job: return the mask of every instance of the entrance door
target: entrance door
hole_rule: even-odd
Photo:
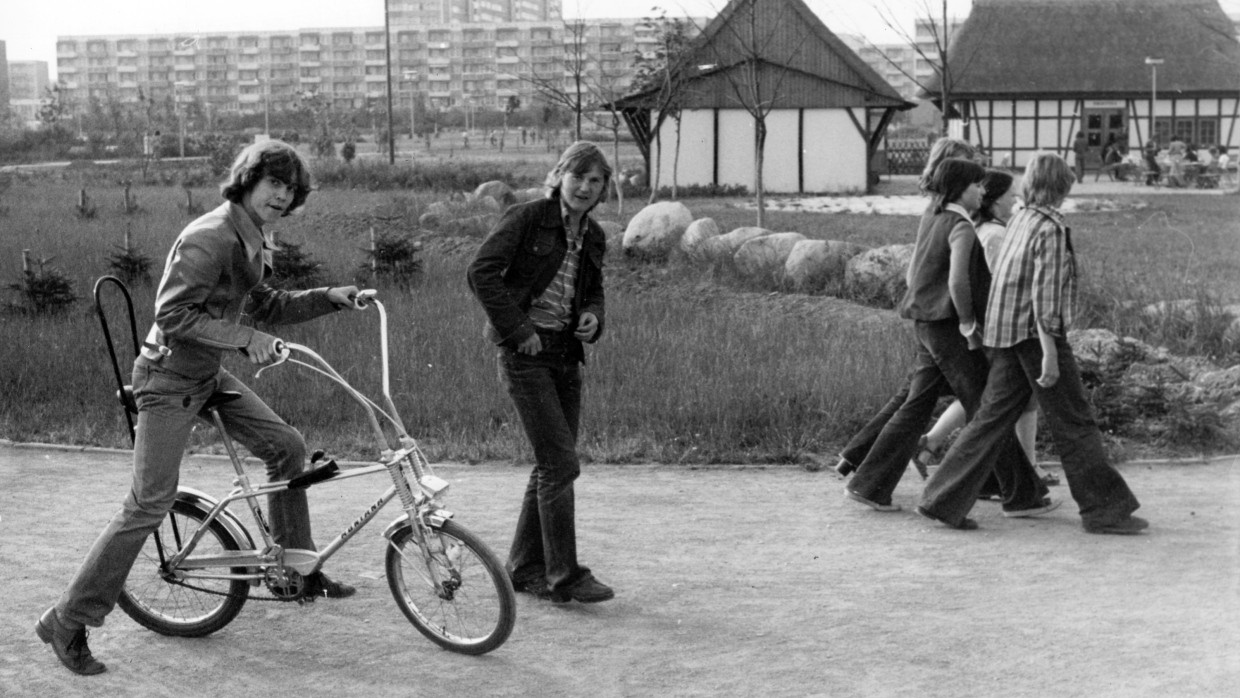
[[[1086,108],[1083,115],[1083,124],[1089,150],[1086,160],[1086,167],[1092,169],[1100,167],[1102,158],[1102,149],[1112,135],[1123,147],[1127,147],[1127,135],[1126,112],[1121,108]]]

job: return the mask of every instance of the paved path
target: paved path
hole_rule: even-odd
[[[274,693],[303,695],[634,696],[1232,696],[1240,675],[1240,457],[1192,464],[1129,464],[1121,467],[1153,525],[1147,536],[1117,537],[1084,535],[1071,502],[1042,520],[1004,520],[993,503],[978,503],[979,532],[954,532],[906,512],[880,514],[843,500],[837,476],[786,467],[692,468],[659,466],[587,466],[578,488],[582,559],[619,590],[617,600],[600,606],[557,606],[521,597],[517,628],[507,644],[483,659],[442,653],[414,632],[394,608],[383,579],[380,531],[395,514],[388,512],[329,563],[331,572],[361,587],[355,599],[300,606],[251,602],[232,625],[208,639],[186,640],[156,636],[117,612],[91,636],[92,647],[111,667],[103,677],[80,678],[63,671],[31,631],[36,617],[55,597],[128,487],[130,454],[0,446],[0,577],[5,583],[0,622],[0,695],[201,696]],[[527,468],[492,464],[442,467],[457,517],[502,552],[509,535]],[[320,542],[372,502],[381,478],[357,478],[312,488],[311,501]],[[226,487],[228,465],[217,457],[187,458],[181,481],[213,492]],[[920,485],[910,472],[895,500],[910,509]]]

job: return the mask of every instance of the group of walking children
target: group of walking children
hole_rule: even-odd
[[[1065,333],[1071,327],[1077,284],[1076,260],[1069,229],[1058,209],[1076,179],[1062,156],[1037,153],[1027,166],[1021,188],[1025,206],[1013,216],[1017,185],[1010,174],[976,164],[969,144],[945,137],[935,144],[921,181],[922,191],[932,198],[921,219],[907,278],[908,290],[899,307],[900,316],[913,320],[917,352],[907,384],[844,448],[836,471],[851,478],[844,491],[847,498],[884,513],[902,509],[891,498],[910,461],[928,480],[916,511],[957,530],[976,530],[977,522],[968,515],[978,498],[999,498],[1006,517],[1034,517],[1054,510],[1062,503],[1048,494],[1053,478],[1035,468],[1036,407],[1045,413],[1071,494],[1078,504],[1084,529],[1091,533],[1132,534],[1147,528],[1147,522],[1131,514],[1140,506],[1120,474],[1109,464]],[[968,421],[932,476],[924,466],[929,456],[959,424],[960,413]],[[925,433],[940,397],[951,395],[957,400],[931,432]]]

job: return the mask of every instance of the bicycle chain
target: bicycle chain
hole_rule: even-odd
[[[243,595],[226,592],[222,592],[211,589],[199,587],[182,581],[172,580],[165,580],[168,584],[180,586],[189,589],[207,594],[227,597],[232,598],[240,598],[248,600],[270,602],[293,602],[304,603],[308,600],[312,600],[317,597],[304,594],[298,597],[284,598],[274,596],[256,596],[247,594]]]

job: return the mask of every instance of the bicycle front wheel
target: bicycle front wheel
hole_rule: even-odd
[[[476,536],[452,520],[446,520],[442,526],[429,532],[425,546],[419,544],[411,526],[407,524],[392,535],[386,554],[386,572],[389,585],[397,604],[408,619],[425,636],[445,649],[471,655],[484,654],[502,645],[508,637],[515,623],[515,596],[507,574],[496,555]]]
[[[245,603],[247,596],[246,582],[242,580],[189,578],[179,582],[163,565],[203,526],[207,513],[190,502],[177,500],[159,528],[148,537],[131,570],[117,604],[136,622],[160,634],[185,637],[201,637],[221,629],[234,619]],[[211,555],[241,549],[237,541],[218,520],[213,520],[194,549],[194,554]],[[245,568],[231,568],[232,573],[243,574]]]

